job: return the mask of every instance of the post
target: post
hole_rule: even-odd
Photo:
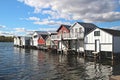
[[[114,60],[114,53],[112,51],[111,55],[112,53],[111,59]]]

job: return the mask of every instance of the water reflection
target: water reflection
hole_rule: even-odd
[[[6,50],[0,49],[0,51],[3,53],[0,53],[0,80],[109,80],[109,75],[119,75],[120,73],[119,68],[120,70],[120,65],[119,63],[115,64],[117,65],[105,64],[109,62],[105,61],[99,61],[101,62],[95,61],[93,59],[93,61],[79,57],[75,55],[68,55],[68,56],[60,54],[53,54],[53,53],[36,50],[28,49],[16,48],[15,46],[13,49],[11,45],[11,48],[7,49],[8,48],[3,48]]]

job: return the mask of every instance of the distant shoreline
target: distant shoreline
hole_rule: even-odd
[[[0,42],[13,42],[14,40],[14,38],[13,37],[5,36],[0,36]]]

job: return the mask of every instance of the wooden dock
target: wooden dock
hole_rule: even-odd
[[[120,80],[120,75],[116,76],[111,76],[109,80]]]

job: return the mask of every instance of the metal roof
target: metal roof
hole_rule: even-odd
[[[114,36],[120,36],[120,30],[116,30],[103,28],[100,28],[100,29],[109,33]]]

